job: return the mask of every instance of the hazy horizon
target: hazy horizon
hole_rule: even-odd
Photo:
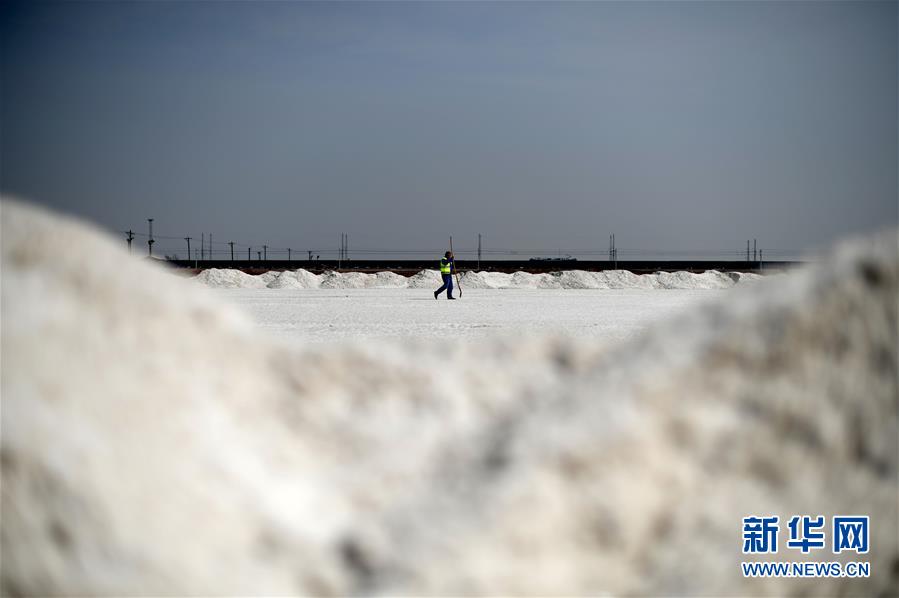
[[[604,259],[609,235],[615,232],[620,259],[728,251],[738,256],[750,238],[772,259],[820,248],[846,236],[897,226],[899,19],[896,2],[814,2],[342,3],[4,3],[2,7],[0,191],[87,219],[109,230],[147,234],[147,218],[155,218],[156,254],[186,254],[184,236],[198,249],[201,234],[212,233],[221,252],[234,240],[238,257],[246,258],[246,246],[292,249],[296,260],[310,250],[332,259],[341,231],[349,234],[350,258],[366,256],[359,249],[442,253],[451,234],[457,250],[474,250],[481,232],[486,252],[500,250]],[[138,235],[134,252],[146,252],[146,238]]]

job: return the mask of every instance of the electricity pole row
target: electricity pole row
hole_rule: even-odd
[[[759,269],[763,269],[763,251],[759,249],[757,239],[746,239],[746,263],[757,263]],[[348,251],[348,233],[340,233],[338,252],[338,268],[342,267],[349,260]],[[213,246],[212,233],[209,233],[208,248],[206,241],[206,233],[201,233],[201,247],[199,251],[199,259],[213,259]],[[609,234],[608,260],[613,263],[613,267],[617,269],[618,254],[615,234]],[[153,235],[153,218],[148,218],[148,256],[153,257],[153,246],[156,241]],[[482,255],[482,234],[478,233],[477,267],[480,271]],[[132,253],[132,243],[135,238],[135,233],[129,229],[126,238],[129,254]],[[267,260],[267,253],[268,245],[262,245],[262,251],[257,251],[257,260]],[[187,251],[188,261],[191,257],[191,242],[195,237],[183,237],[187,245]],[[226,244],[230,246],[230,253],[231,261],[235,261],[234,247],[236,243],[231,241]],[[307,250],[307,261],[313,261],[313,250]],[[292,262],[292,248],[287,248],[288,262]],[[251,261],[252,251],[251,245],[247,250],[247,260]]]
[[[199,259],[213,259],[213,240],[212,233],[209,233],[208,250],[206,244],[206,237],[205,233],[201,233],[201,247],[199,251]],[[190,260],[192,255],[191,248],[191,241],[194,237],[183,237],[187,244],[187,259]],[[234,248],[235,242],[232,241],[227,243],[230,247],[231,261],[234,262]],[[130,249],[130,238],[129,241],[129,251]]]

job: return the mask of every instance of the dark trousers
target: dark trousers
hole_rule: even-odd
[[[443,284],[436,292],[435,290],[435,295],[439,295],[441,293],[446,289],[448,298],[452,298],[453,286],[453,280],[451,274],[442,274]]]

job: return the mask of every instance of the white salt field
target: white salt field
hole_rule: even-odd
[[[429,289],[323,289],[301,290],[251,289],[215,289],[214,293],[227,301],[238,305],[249,314],[261,329],[279,338],[303,343],[420,337],[476,337],[546,333],[614,341],[626,339],[650,325],[687,307],[720,296],[729,291],[719,290],[657,290],[635,289],[602,290],[482,289],[463,288],[462,299],[455,301],[435,301]]]
[[[457,301],[434,300],[431,292],[441,284],[438,272],[425,270],[407,278],[391,272],[369,274],[356,272],[315,274],[302,269],[251,275],[232,269],[211,269],[201,272],[194,280],[214,289],[216,294],[244,309],[262,329],[280,338],[303,343],[372,339],[426,337],[475,337],[545,333],[571,337],[589,337],[604,340],[621,340],[686,307],[716,297],[735,286],[743,286],[762,278],[756,274],[716,272],[663,272],[637,275],[627,271],[532,273],[464,272],[461,276],[462,295],[456,290]]]

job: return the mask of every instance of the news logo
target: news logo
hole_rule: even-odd
[[[832,526],[828,529],[826,516],[793,515],[786,523],[787,538],[785,544],[787,549],[807,556],[811,551],[825,549],[829,541],[833,554],[853,552],[858,555],[869,554],[869,516],[836,516],[832,518]],[[802,561],[798,562],[741,562],[744,577],[870,577],[870,562],[845,562],[833,561],[817,562]],[[761,555],[778,553],[779,543],[780,521],[778,516],[754,516],[742,518],[742,554]]]

